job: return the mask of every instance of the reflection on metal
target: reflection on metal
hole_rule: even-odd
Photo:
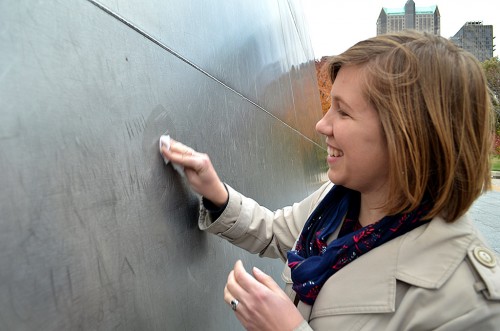
[[[221,297],[227,274],[238,258],[248,267],[257,266],[279,280],[282,264],[251,255],[197,229],[197,197],[189,189],[185,181],[158,153],[158,138],[165,132],[201,151],[209,153],[222,178],[233,187],[273,209],[298,200],[313,190],[321,179],[321,140],[313,130],[320,113],[312,51],[298,0],[212,1],[177,0],[120,2],[109,0],[37,1],[0,1],[0,284],[0,325],[7,330],[110,330],[237,330],[242,328]]]

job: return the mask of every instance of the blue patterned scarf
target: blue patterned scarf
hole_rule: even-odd
[[[430,211],[431,203],[422,203],[417,209],[410,212],[385,217],[373,224],[357,229],[355,225],[359,215],[360,193],[336,184],[311,214],[304,227],[294,250],[288,251],[288,264],[291,269],[291,274],[293,282],[293,287],[302,302],[312,305],[326,280],[343,267],[360,256],[379,246],[428,222],[421,219]],[[345,217],[344,224],[339,234],[338,238],[327,244],[328,237],[343,223]]]

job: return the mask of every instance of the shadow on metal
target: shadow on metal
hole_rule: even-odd
[[[109,0],[37,1],[0,1],[0,237],[0,326],[6,330],[237,330],[242,328],[221,297],[228,272],[238,258],[248,267],[256,265],[279,280],[282,264],[253,256],[197,229],[197,198],[174,169],[164,164],[158,152],[158,137],[167,132],[197,149],[209,153],[222,178],[243,193],[274,209],[306,196],[322,181],[323,150],[314,126],[321,113],[311,46],[298,0],[212,1],[175,0],[118,2]]]

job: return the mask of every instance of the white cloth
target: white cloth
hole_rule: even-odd
[[[171,139],[169,135],[162,135],[159,140],[159,148],[161,153],[161,149],[163,145],[164,146],[169,150],[170,150],[171,144]],[[180,165],[173,163],[172,164],[173,168],[182,176],[184,176],[184,167]],[[171,162],[167,158],[162,155],[164,161],[167,166]]]

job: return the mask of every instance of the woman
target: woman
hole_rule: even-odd
[[[492,113],[487,85],[479,63],[470,55],[443,38],[414,32],[380,36],[360,42],[332,60],[330,65],[332,106],[315,128],[326,137],[329,182],[303,201],[275,212],[265,209],[220,181],[207,155],[199,153],[173,140],[169,150],[164,147],[161,151],[166,158],[185,167],[186,175],[194,190],[204,196],[199,228],[219,235],[250,252],[287,261],[284,276],[288,283],[284,291],[267,275],[254,267],[252,277],[238,261],[228,277],[224,298],[245,328],[253,330],[498,330],[500,326],[500,268],[493,253],[486,248],[465,212],[478,196],[490,187],[489,155],[492,139]]]

